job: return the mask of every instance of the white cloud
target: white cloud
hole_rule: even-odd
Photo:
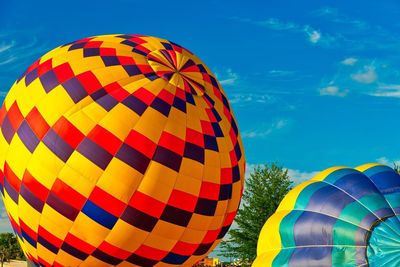
[[[307,34],[308,38],[308,40],[312,43],[318,43],[320,41],[321,37],[321,32],[314,29],[309,26],[305,26],[304,28],[304,32]]]
[[[351,78],[356,81],[360,83],[369,84],[374,82],[377,80],[378,76],[376,72],[375,67],[371,65],[366,65],[368,66],[364,66],[363,70],[351,75]]]
[[[232,97],[229,97],[229,102],[233,105],[239,105],[243,106],[248,104],[257,103],[265,104],[266,103],[271,103],[275,101],[273,97],[269,95],[265,94],[254,94],[249,93],[245,94],[233,94]]]
[[[307,181],[314,177],[315,175],[319,173],[319,171],[314,171],[308,172],[302,171],[295,169],[288,169],[288,174],[291,179],[295,185],[305,181]]]
[[[400,98],[400,85],[394,84],[392,85],[379,85],[375,92],[367,93],[372,96],[381,97],[389,97]]]
[[[348,57],[350,58],[347,58],[340,62],[344,65],[349,65],[351,66],[355,64],[358,60],[359,59],[352,57]]]
[[[225,72],[219,73],[215,72],[216,77],[219,79],[219,83],[222,85],[234,85],[237,81],[239,77],[239,76],[237,73],[233,72],[231,68],[229,68],[224,71]]]
[[[267,27],[274,30],[290,30],[297,29],[300,27],[296,24],[291,22],[285,22],[275,18],[269,18],[269,19],[261,21],[255,23],[261,26]]]
[[[309,25],[303,25],[288,21],[283,21],[279,19],[275,18],[270,18],[263,20],[255,20],[248,18],[235,17],[231,17],[230,19],[251,24],[256,25],[267,28],[271,30],[280,31],[290,31],[300,33],[305,33],[308,41],[315,44],[321,41],[322,34],[320,31],[316,30]],[[333,37],[327,36],[325,44],[331,43],[335,39]]]
[[[15,46],[16,42],[13,40],[7,43],[5,42],[0,43],[0,53],[2,53],[6,51]]]
[[[400,164],[400,160],[395,160],[389,159],[386,157],[381,157],[376,159],[377,162],[388,166],[392,166],[396,165],[399,166]]]
[[[1,59],[3,58],[0,58],[0,66],[5,65],[6,65],[15,61],[16,59],[16,57],[14,56],[10,56],[6,58]]]
[[[275,69],[273,70],[268,71],[268,75],[272,77],[280,77],[292,75],[294,74],[294,71],[282,70]]]
[[[339,87],[333,85],[329,85],[329,86],[321,88],[319,90],[320,95],[325,95],[334,96],[343,97],[347,95],[349,91],[350,90],[340,90]]]
[[[295,185],[296,185],[302,182],[309,180],[319,173],[319,171],[313,171],[309,172],[305,171],[302,171],[295,169],[288,168],[288,175]],[[245,176],[247,179],[257,166],[262,166],[263,168],[264,164],[258,164],[246,163],[246,169]]]
[[[37,58],[41,54],[47,50],[48,50],[47,46],[44,42],[40,42],[34,33],[35,30],[32,29],[33,32],[28,33],[27,35],[26,32],[0,32],[2,42],[0,42],[0,66],[3,67],[3,72],[11,72],[18,69],[25,68],[32,63],[33,59]]]
[[[242,132],[242,138],[250,138],[248,139],[257,138],[263,138],[269,135],[273,132],[277,130],[280,130],[288,126],[289,124],[289,120],[285,119],[280,119],[270,125],[268,128],[264,129],[256,129],[245,131]]]
[[[364,21],[358,20],[343,14],[339,13],[338,9],[330,7],[324,7],[312,12],[312,13],[319,17],[323,17],[329,21],[336,23],[345,24],[356,27],[358,29],[366,29],[368,28],[368,24]]]

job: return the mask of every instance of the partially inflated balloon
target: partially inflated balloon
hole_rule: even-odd
[[[297,186],[289,192],[283,200],[275,213],[268,219],[262,230],[259,238],[257,252],[258,256],[252,267],[282,266],[309,267],[338,266],[342,267],[359,266],[400,266],[400,175],[389,167],[377,164],[365,164],[354,169],[343,167],[336,167],[325,170],[312,179]]]
[[[208,68],[194,55],[177,44],[155,37],[132,35],[110,35],[88,38],[56,48],[34,63],[13,86],[7,96],[0,113],[1,128],[0,141],[0,166],[3,173],[2,189],[3,199],[12,225],[27,257],[38,266],[169,266],[178,265],[191,266],[214,248],[226,233],[234,218],[241,198],[245,162],[237,125],[227,99],[219,84]]]

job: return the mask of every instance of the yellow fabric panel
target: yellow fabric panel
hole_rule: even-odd
[[[7,93],[7,94],[4,100],[4,105],[7,110],[9,110],[12,105],[16,100],[17,99],[17,95],[19,94],[21,90],[25,90],[24,86],[23,86],[19,83],[14,83],[12,88],[16,88]]]
[[[24,242],[24,246],[23,247],[25,251],[25,253],[29,254],[36,258],[37,258],[37,252],[36,248],[32,246],[29,242]]]
[[[70,122],[80,131],[84,134],[87,135],[96,125],[97,124],[84,113],[79,110],[79,111],[73,113],[67,114],[66,113],[66,117],[68,120]]]
[[[260,255],[272,249],[276,249],[276,254],[272,256],[275,257],[279,252],[279,248],[282,248],[279,228],[280,230],[280,224],[282,220],[291,210],[285,210],[281,211],[278,211],[271,216],[266,222],[263,227],[260,233],[257,246],[257,255]]]
[[[59,85],[48,93],[45,98],[40,101],[37,105],[38,110],[49,125],[53,125],[64,113],[74,105],[74,103],[65,90],[61,85]]]
[[[19,108],[24,117],[26,117],[32,109],[38,103],[46,97],[46,93],[41,84],[39,80],[35,80],[25,89],[24,94],[22,97],[18,97],[17,101],[18,105]]]
[[[363,172],[371,168],[378,166],[384,166],[383,164],[377,163],[366,163],[368,164],[364,164],[357,167],[355,169],[361,172]]]
[[[229,159],[229,154],[227,155],[225,155],[229,152],[228,147],[226,144],[226,140],[225,139],[221,137],[217,137],[217,142],[219,150],[220,158],[223,155],[225,157],[227,156]]]
[[[200,163],[191,159],[185,158],[183,158],[181,164],[179,172],[184,175],[192,177],[200,180],[203,178],[204,166]]]
[[[324,180],[327,176],[336,171],[342,169],[347,168],[349,167],[343,166],[336,166],[324,170],[320,172],[314,177],[310,180],[316,181],[320,181]]]
[[[223,215],[225,216],[228,206],[228,201],[219,201],[216,208],[215,214],[216,216]]]
[[[218,172],[220,172],[220,165],[221,167],[219,153],[215,151],[209,150],[205,150],[205,164],[204,162],[205,168],[206,170],[210,168],[214,167],[218,168]]]
[[[64,55],[69,53],[71,51],[68,51],[68,46],[65,46],[63,47],[60,46],[48,52],[40,58],[40,63],[43,63],[51,59],[53,64],[52,64],[54,67],[54,63],[53,59],[56,58],[60,57],[60,55]]]
[[[298,196],[304,188],[311,184],[316,182],[318,180],[313,180],[315,179],[308,181],[307,181],[300,184],[294,187],[283,199],[278,207],[276,211],[291,211],[294,207]],[[324,178],[326,177],[325,175]]]
[[[176,121],[168,120],[165,126],[164,131],[170,133],[175,136],[183,140],[185,140],[186,134],[186,126],[185,124],[177,123]],[[172,108],[170,114],[175,114],[179,112],[181,111],[176,111],[177,109]]]
[[[279,252],[279,250],[272,250],[274,251],[269,251],[258,255],[255,261],[253,262],[252,267],[268,267],[272,266],[273,261],[275,257]]]
[[[32,155],[22,142],[18,135],[14,135],[14,136],[9,146],[6,157],[6,161],[12,170],[20,180],[21,180],[23,176],[26,169],[26,165],[27,165]]]
[[[156,234],[152,232],[146,239],[143,244],[150,247],[157,249],[163,250],[165,251],[169,251],[176,245],[177,241],[176,239],[170,239]]]
[[[211,225],[210,223],[209,229],[212,230],[218,230],[224,222],[226,217],[224,216],[226,215],[214,215],[212,218]]]
[[[79,267],[94,267],[92,266],[101,267],[111,267],[112,265],[105,263],[105,262],[98,259],[90,255],[85,259],[85,261],[80,264]]]
[[[149,107],[146,110],[141,117],[134,126],[133,129],[138,132],[141,133],[146,133],[146,137],[151,140],[155,143],[158,143],[158,141],[165,127],[167,120],[167,118],[163,115],[157,111]]]
[[[105,86],[121,79],[124,79],[129,77],[125,70],[120,66],[110,66],[106,68],[102,68],[94,69],[92,72],[103,86]]]
[[[221,171],[219,167],[214,167],[211,165],[206,165],[204,168],[204,173],[202,179],[207,182],[215,183],[219,184],[221,181]]]
[[[84,107],[81,111],[87,115],[91,120],[97,124],[101,119],[105,117],[108,113],[104,108],[97,103],[96,102],[92,102],[91,104]]]
[[[80,212],[76,218],[70,230],[70,233],[78,237],[82,240],[91,245],[97,248],[101,244],[108,234],[110,230],[99,224],[95,222],[90,218],[86,215]]]
[[[2,198],[5,206],[7,207],[7,212],[9,216],[13,218],[14,221],[18,221],[19,216],[18,213],[18,208],[19,210],[18,204],[13,201],[6,190],[4,190],[4,197]]]
[[[190,223],[185,231],[180,240],[184,242],[195,244],[197,244],[201,242],[206,234],[207,231],[203,230],[199,230],[192,228],[191,229]],[[194,213],[193,217],[195,215]]]
[[[162,236],[168,239],[174,240],[178,240],[185,230],[185,228],[181,226],[170,223],[160,220],[159,220],[155,226],[152,231],[152,234]]]
[[[27,202],[25,200],[23,197],[19,197],[18,202],[19,208],[18,213],[19,219],[23,221],[28,227],[34,231],[37,231],[39,224],[41,214],[36,210]]]
[[[79,173],[94,184],[97,182],[98,178],[102,175],[103,171],[103,170],[91,161],[77,151],[75,150],[71,155],[68,160],[66,164]]]
[[[125,140],[128,135],[134,126],[139,121],[140,117],[135,113],[127,107],[120,103],[119,103],[109,112],[103,117],[99,123],[99,125],[103,127],[116,136],[121,140]]]
[[[75,257],[74,257],[61,249],[58,253],[55,259],[56,261],[65,266],[81,266],[79,265],[83,262],[82,261]]]
[[[5,159],[8,152],[8,144],[6,140],[2,134],[0,134],[0,166],[4,166]]]
[[[142,87],[147,88],[153,88],[153,82],[149,81],[144,75],[138,75],[136,76],[131,77],[119,81],[119,84],[123,86],[126,91],[131,94],[135,92],[140,88]],[[150,90],[154,95],[158,95],[158,94],[162,89],[162,87],[154,87],[154,90]],[[166,82],[164,80],[160,81],[153,81],[159,84],[164,85]]]
[[[205,230],[203,231],[207,230],[212,222],[213,218],[210,216],[203,215],[194,213],[192,216],[190,221],[188,225],[188,228],[192,230]],[[188,242],[191,243],[196,243],[194,242]]]
[[[197,196],[200,192],[201,186],[202,181],[196,178],[179,173],[176,182],[174,186],[175,189],[178,190]]]
[[[222,152],[220,154],[220,160],[221,168],[230,168],[232,167],[232,163],[231,162],[229,153],[225,152],[226,153]]]
[[[97,182],[96,186],[100,187],[107,192],[127,204],[133,194],[137,189],[144,175],[115,157],[113,158],[102,175]]]
[[[62,240],[64,240],[64,239],[73,224],[74,223],[59,213],[47,204],[45,204],[43,208],[43,209],[40,220],[40,225],[49,232],[56,236],[58,238]]]
[[[56,256],[56,254],[55,254],[46,248],[38,242],[37,245],[37,254],[43,259],[47,262],[53,262]]]
[[[164,203],[167,203],[177,178],[178,174],[174,171],[163,165],[152,160],[148,167],[146,174],[142,180],[141,184],[139,186],[137,190],[149,196]],[[163,178],[162,180],[158,180],[157,177],[160,177],[161,174]]]
[[[240,183],[236,183],[232,184],[232,196],[231,200],[228,205],[228,212],[231,212],[237,210],[240,203],[241,197],[240,199],[241,193],[241,188],[243,188],[243,185]]]
[[[76,191],[85,197],[88,198],[93,189],[95,185],[94,181],[89,179],[90,178],[83,177],[81,173],[72,168],[68,165],[64,165],[58,176],[59,180],[60,179],[71,187]]]
[[[54,182],[64,165],[64,162],[60,159],[48,148],[41,141],[32,155],[28,164],[27,168],[31,175],[32,175],[43,185],[50,190]]]
[[[138,249],[150,233],[135,227],[120,219],[119,219],[114,226],[113,229],[106,238],[105,241],[117,247],[122,248],[127,251],[134,251]],[[129,239],[125,238],[127,236],[131,237]]]
[[[82,57],[82,54],[73,54],[72,57],[68,57],[68,61],[71,67],[74,71],[75,75],[79,75],[80,74],[88,71],[92,71],[94,69],[100,68],[104,68],[104,64],[102,59],[100,58],[102,57]],[[77,51],[81,53],[83,52],[79,51]]]

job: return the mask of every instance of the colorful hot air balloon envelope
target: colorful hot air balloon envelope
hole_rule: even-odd
[[[242,144],[233,114],[225,95],[213,74],[195,55],[179,45],[160,38],[135,35],[108,35],[83,39],[52,50],[33,64],[12,87],[1,108],[0,165],[4,178],[1,182],[3,198],[12,226],[28,259],[39,266],[192,266],[214,248],[223,237],[234,219],[241,197],[245,164]]]
[[[394,170],[389,167],[377,164],[365,164],[354,169],[343,167],[336,167],[325,170],[312,179],[297,186],[288,193],[281,203],[276,212],[267,221],[260,234],[257,251],[258,256],[252,267],[282,266],[309,267],[338,266],[342,267],[359,266],[400,266],[400,220],[398,216],[400,212],[400,176]]]

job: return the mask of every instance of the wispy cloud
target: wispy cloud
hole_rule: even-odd
[[[400,165],[400,159],[395,160],[391,159],[388,158],[383,156],[383,157],[378,158],[375,160],[379,163],[389,166]]]
[[[319,89],[319,92],[321,96],[332,96],[345,97],[349,92],[349,90],[339,90],[341,89],[337,86],[333,85],[330,85]]]
[[[359,29],[365,29],[369,27],[367,22],[363,21],[364,20],[355,19],[342,13],[336,8],[335,8],[327,6],[322,8],[321,8],[312,12],[312,13],[318,17],[321,17],[325,19],[334,23],[350,25]]]
[[[314,43],[314,44],[319,42],[321,38],[321,32],[314,29],[309,26],[306,26],[304,29],[304,31],[307,35],[308,36],[308,40],[312,43]]]
[[[368,93],[368,95],[379,97],[389,97],[400,98],[400,84],[390,84],[392,85],[381,84],[383,85],[379,85],[377,89],[375,91],[371,92]]]
[[[276,18],[268,18],[268,19],[260,21],[255,21],[251,20],[248,22],[254,22],[254,23],[259,25],[260,26],[267,27],[274,30],[298,30],[300,26],[292,22],[287,22],[280,20]]]
[[[295,185],[296,185],[302,182],[307,181],[311,179],[317,174],[320,172],[318,171],[312,171],[310,172],[302,171],[295,169],[288,169],[288,175],[291,179]]]
[[[378,78],[378,76],[376,72],[375,66],[371,65],[367,65],[363,67],[363,69],[358,72],[351,75],[351,78],[359,83],[368,84],[375,82]]]
[[[273,97],[267,94],[259,94],[245,93],[242,93],[238,94],[233,94],[233,95],[229,97],[230,103],[234,105],[239,105],[243,106],[249,104],[259,103],[262,104],[268,103],[272,103],[276,100]]]
[[[268,18],[264,20],[255,20],[248,18],[235,17],[231,17],[231,19],[238,21],[255,25],[277,31],[289,31],[298,33],[302,33],[306,36],[308,41],[314,44],[320,43],[322,41],[323,37],[322,33],[318,30],[314,29],[311,25],[306,24],[306,25],[299,24],[289,21],[284,21],[277,18]],[[333,38],[331,36],[322,43],[328,43],[332,42]]]
[[[230,68],[228,68],[222,71],[216,71],[214,72],[221,85],[235,85],[239,78],[239,75]]]
[[[266,137],[275,131],[280,130],[288,126],[289,122],[289,120],[285,119],[279,119],[268,127],[264,129],[259,129],[261,128],[245,131],[242,132],[242,137],[244,138],[248,138],[252,139],[253,138],[264,138]]]
[[[8,71],[20,70],[21,67],[25,68],[38,57],[48,49],[47,45],[44,41],[39,41],[37,37],[33,34],[22,34],[19,32],[11,32],[7,33],[1,33],[3,41],[0,44],[0,66],[6,66],[7,68],[2,68],[1,73]]]
[[[293,75],[296,72],[292,71],[286,70],[273,69],[273,70],[268,71],[268,75],[271,77],[281,77]]]
[[[16,42],[15,40],[12,40],[8,42],[4,42],[0,43],[0,53],[2,53],[8,50],[14,46],[15,46]]]
[[[346,65],[347,65],[351,66],[356,64],[358,60],[359,59],[352,57],[348,57],[350,58],[345,58],[342,62],[341,60],[341,64]]]
[[[302,182],[309,180],[315,176],[320,171],[309,171],[311,172],[305,171],[300,171],[302,170],[288,168],[287,171],[288,171],[288,175],[293,182],[294,186]],[[264,164],[260,164],[246,163],[246,171],[245,176],[247,179],[250,175],[250,174],[254,172],[254,170],[257,166],[261,166],[262,167],[266,165]]]

